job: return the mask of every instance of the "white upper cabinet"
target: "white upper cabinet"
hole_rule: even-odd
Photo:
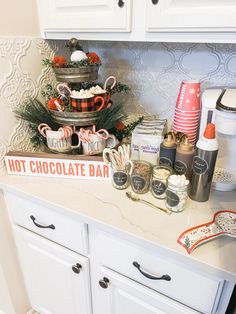
[[[38,0],[39,20],[43,37],[51,39],[68,39],[71,37],[77,37],[78,39],[93,40],[139,41],[168,42],[204,42],[227,43],[236,43],[236,0],[127,0]]]
[[[236,31],[236,0],[158,0],[147,0],[146,23],[146,30],[149,32],[191,32],[195,31],[218,32],[231,32]]]
[[[131,0],[57,0],[38,0],[39,17],[41,26],[44,32],[118,32],[129,32],[131,29]]]

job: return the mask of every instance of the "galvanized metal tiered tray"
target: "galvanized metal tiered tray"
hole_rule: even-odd
[[[83,112],[62,112],[55,110],[50,110],[50,112],[54,120],[59,124],[65,125],[80,126],[88,126],[96,124],[100,117],[104,112],[109,110],[110,107],[109,105],[109,108],[106,108],[99,111]]]
[[[53,68],[57,81],[62,82],[77,83],[88,82],[96,80],[98,76],[99,65],[90,65],[88,66],[83,66],[76,68],[77,67],[69,68]]]

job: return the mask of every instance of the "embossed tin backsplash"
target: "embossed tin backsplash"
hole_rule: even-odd
[[[159,113],[161,117],[172,118],[176,99],[181,80],[201,80],[203,89],[216,85],[236,85],[236,45],[206,44],[152,43],[106,42],[96,41],[81,42],[85,50],[97,52],[101,57],[103,64],[100,70],[100,80],[104,81],[107,76],[114,75],[120,80],[131,87],[131,92],[125,104],[127,112],[152,113]],[[55,53],[59,54],[68,53],[65,47],[65,41],[46,41],[42,39],[30,38],[0,38],[0,106],[1,110],[0,119],[0,161],[9,149],[32,150],[24,124],[15,120],[12,110],[20,106],[29,98],[39,96],[39,91],[42,86],[53,81],[52,72],[42,67],[41,60],[51,56]]]

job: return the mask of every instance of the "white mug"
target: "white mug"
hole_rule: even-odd
[[[78,137],[78,144],[74,146],[73,144],[72,146],[72,138],[71,136],[67,137],[63,137],[63,133],[62,131],[58,131],[46,130],[46,136],[47,144],[48,148],[52,150],[52,151],[61,152],[61,153],[70,151],[71,149],[78,148],[80,145],[80,140],[78,134],[79,133],[73,133],[76,134]]]
[[[90,134],[89,137],[90,142],[82,142],[83,152],[83,154],[88,155],[95,155],[103,152],[103,151],[109,144],[109,147],[115,147],[117,143],[117,140],[115,136],[111,134],[109,134],[109,136],[107,140],[106,140],[102,138],[96,134]]]

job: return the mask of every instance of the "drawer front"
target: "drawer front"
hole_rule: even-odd
[[[14,223],[34,232],[42,236],[66,247],[74,251],[84,254],[88,253],[87,225],[64,215],[56,212],[46,206],[39,204],[35,201],[25,199],[9,193],[6,193],[5,196],[7,203],[9,209]]]
[[[216,309],[223,286],[224,281],[210,276],[208,274],[197,272],[189,268],[185,265],[179,263],[174,260],[170,260],[165,257],[144,249],[133,244],[111,236],[101,231],[93,231],[91,246],[91,252],[93,251],[96,256],[96,262],[100,265],[105,266],[142,284],[166,295],[192,308],[204,313],[213,313]],[[163,278],[158,280],[151,277]],[[134,267],[134,262],[138,263]]]

